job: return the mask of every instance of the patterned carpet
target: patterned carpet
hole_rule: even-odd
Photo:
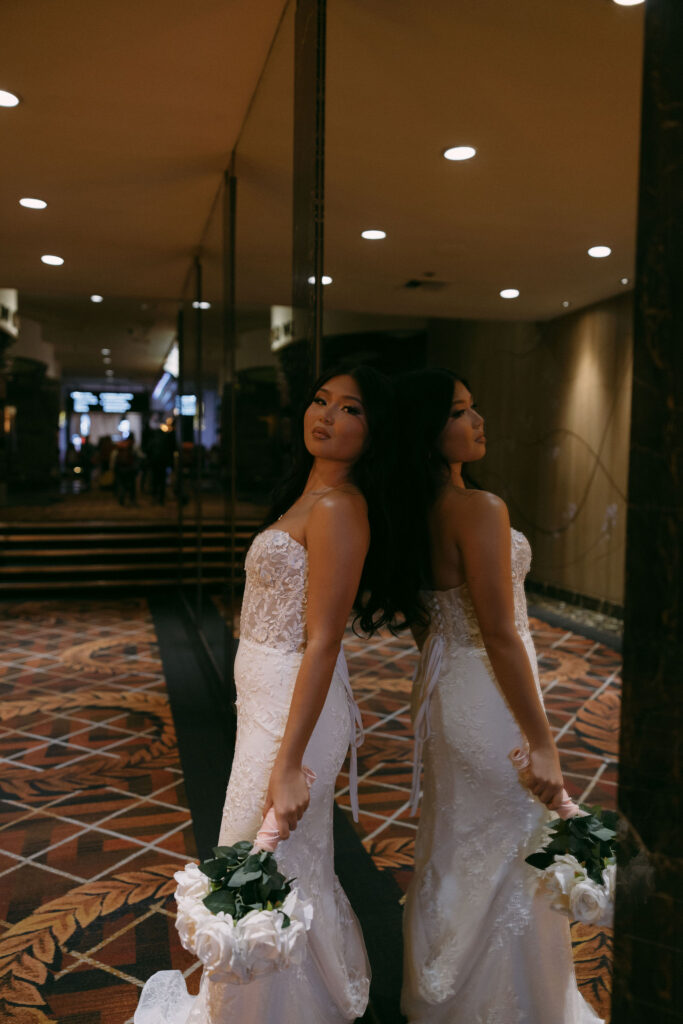
[[[0,656],[0,879],[0,1019],[5,1024],[121,1024],[131,1019],[143,981],[154,971],[174,967],[185,972],[192,990],[198,981],[196,966],[179,945],[173,926],[172,873],[195,853],[192,830],[155,634],[146,601],[141,600],[28,602],[0,605],[6,642]],[[367,737],[359,758],[361,810],[358,832],[378,866],[392,872],[403,889],[409,881],[416,822],[407,816],[411,750],[408,697],[415,655],[409,640],[386,637],[368,643],[349,634],[345,643],[353,683],[362,708]],[[561,750],[567,785],[572,795],[614,807],[619,699],[619,655],[593,641],[533,620],[549,714]],[[611,933],[574,925],[573,936],[577,974],[588,999],[608,1016]],[[338,802],[348,810],[348,775],[340,774]]]

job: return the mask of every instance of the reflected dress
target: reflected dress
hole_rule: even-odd
[[[326,700],[302,759],[316,774],[309,806],[294,832],[275,850],[279,870],[287,877],[295,877],[300,894],[312,901],[314,914],[302,965],[264,976],[243,985],[220,983],[203,976],[198,997],[192,999],[184,991],[172,998],[166,982],[166,1016],[136,1016],[136,1022],[200,1024],[341,1024],[363,1015],[368,1001],[370,973],[360,926],[334,872],[332,821],[335,782],[351,740],[355,739],[356,714],[343,655],[340,651]],[[282,740],[296,679],[306,645],[307,550],[286,532],[272,527],[256,535],[245,560],[246,582],[240,621],[240,641],[235,663],[238,719],[236,745],[219,836],[222,846],[255,837],[259,828],[270,775]],[[172,1016],[170,1002],[188,1001],[180,1016]],[[152,993],[150,998],[141,998],[139,1010],[164,996]],[[148,996],[157,979],[175,972],[160,972],[147,985]]]
[[[425,736],[422,811],[416,840],[415,871],[407,897],[404,922],[405,955],[402,1008],[410,1024],[602,1024],[577,989],[567,919],[551,909],[548,898],[535,891],[536,873],[523,859],[538,847],[549,812],[520,782],[507,754],[522,743],[521,731],[502,694],[489,661],[466,583],[454,589],[424,592],[431,618],[429,633],[423,647],[413,695],[416,742],[415,778],[419,786],[420,735]],[[530,546],[522,533],[512,530],[512,570],[516,626],[525,647],[541,695],[536,657],[528,622],[524,585],[531,558]]]

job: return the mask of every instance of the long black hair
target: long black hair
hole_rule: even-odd
[[[370,531],[370,544],[354,606],[356,617],[354,623],[369,636],[383,626],[402,629],[403,623],[396,626],[397,610],[407,603],[399,592],[403,586],[396,564],[396,502],[401,499],[397,492],[396,476],[398,463],[396,406],[394,388],[389,378],[366,364],[349,368],[336,368],[323,373],[311,386],[294,426],[289,470],[274,490],[270,510],[264,524],[264,528],[276,521],[302,495],[314,461],[304,442],[303,417],[319,389],[334,377],[344,375],[352,377],[359,389],[368,424],[368,439],[362,454],[352,467],[351,480],[359,489],[367,502]]]
[[[460,382],[470,389],[465,379],[453,371],[443,368],[430,368],[403,374],[396,379],[397,403],[400,426],[400,444],[403,462],[403,496],[400,506],[400,543],[404,552],[406,580],[406,588],[401,600],[411,609],[417,599],[417,589],[429,583],[431,575],[431,558],[428,519],[430,510],[449,475],[450,467],[439,447],[439,438],[448,420],[452,407],[455,382]]]

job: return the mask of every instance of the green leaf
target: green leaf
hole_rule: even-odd
[[[230,846],[218,846],[212,849],[216,858],[222,858],[232,865],[238,863],[239,856],[235,849]]]
[[[262,877],[261,865],[257,865],[256,868],[250,869],[247,861],[232,874],[227,883],[230,888],[234,888],[242,886],[250,882],[256,881],[260,881]]]
[[[225,889],[219,889],[205,896],[202,903],[213,913],[216,914],[221,911],[229,914],[234,917],[236,908],[234,897],[230,891]]]
[[[246,854],[249,854],[253,848],[253,844],[251,842],[242,840],[238,842],[233,845],[233,849],[237,852],[240,857],[242,857]]]
[[[280,911],[283,918],[283,922],[282,927],[283,929],[289,927],[291,923],[291,919],[284,911]]]
[[[229,866],[227,862],[224,858],[217,858],[202,862],[199,866],[199,870],[209,878],[215,881],[225,876],[228,870]]]
[[[548,867],[553,863],[554,857],[553,853],[543,852],[537,852],[525,858],[525,862],[538,869],[543,870]]]

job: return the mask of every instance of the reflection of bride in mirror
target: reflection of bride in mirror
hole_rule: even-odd
[[[550,807],[556,806],[563,784],[558,752],[543,708],[536,657],[527,619],[524,580],[532,558],[527,538],[510,527],[506,504],[493,494],[466,486],[462,468],[485,455],[484,421],[473,402],[469,388],[450,371],[434,369],[407,375],[399,389],[399,406],[405,430],[403,507],[412,500],[408,521],[412,542],[403,554],[414,551],[430,623],[420,642],[422,654],[413,696],[413,713],[418,738],[420,722],[430,722],[424,749],[424,789],[415,856],[415,872],[407,898],[404,927],[405,959],[402,1007],[411,1024],[598,1024],[599,1020],[579,992],[574,975],[568,923],[535,888],[535,873],[523,859],[538,848]],[[522,785],[507,755],[526,741],[530,752],[530,792]],[[415,801],[420,766],[416,756]]]
[[[300,895],[312,901],[313,919],[303,964],[238,985],[202,978],[199,997],[190,998],[178,972],[160,972],[148,981],[135,1018],[137,1024],[340,1024],[364,1015],[368,997],[369,969],[360,926],[334,873],[332,824],[335,782],[354,732],[355,714],[341,643],[351,607],[357,607],[361,629],[373,631],[390,610],[387,582],[391,576],[387,476],[393,445],[393,392],[387,380],[372,369],[363,368],[322,377],[312,391],[295,448],[292,471],[276,493],[270,517],[248,550],[235,675],[238,715],[237,741],[219,837],[221,846],[255,838],[267,810],[273,807],[281,839],[276,854],[279,871],[295,881]],[[302,766],[313,769],[317,778],[309,792]]]

